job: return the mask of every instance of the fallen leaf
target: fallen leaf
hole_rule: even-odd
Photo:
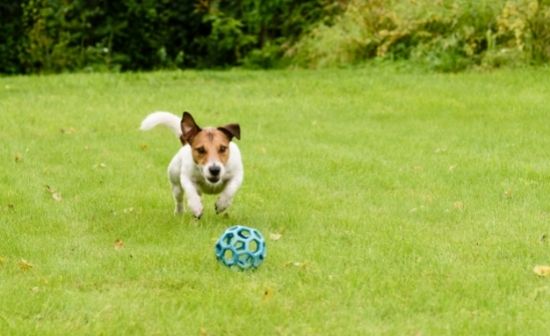
[[[142,144],[141,143],[140,148],[142,151],[147,151],[149,147],[148,144]]]
[[[76,131],[76,129],[72,127],[70,127],[66,129],[65,128],[61,128],[60,131],[63,134],[74,134]]]
[[[453,203],[453,208],[457,210],[464,210],[464,203],[461,201],[457,201]]]
[[[294,262],[290,261],[285,264],[286,267],[293,266],[297,268],[299,268],[303,269],[307,268],[308,264],[307,262]]]
[[[123,212],[126,214],[134,212],[134,208],[132,207],[127,208],[123,209]]]
[[[268,287],[266,288],[265,289],[263,295],[263,301],[268,301],[272,299],[274,292],[272,288]]]
[[[60,192],[56,191],[55,189],[48,185],[46,185],[47,190],[51,195],[54,200],[58,202],[62,201],[62,197]]]
[[[269,236],[272,241],[277,241],[281,239],[282,238],[282,234],[278,233],[270,233],[270,235]]]
[[[17,163],[22,161],[23,159],[22,154],[20,153],[16,153],[14,157],[15,162]]]
[[[205,329],[207,328],[201,327],[199,331],[199,335],[202,336],[207,336],[208,334],[207,330]]]
[[[448,171],[451,172],[453,172],[455,170],[456,166],[457,165],[451,165],[448,167]]]
[[[114,242],[114,246],[115,250],[120,250],[124,248],[124,242],[122,240],[118,239]]]
[[[39,292],[40,288],[39,290],[39,287],[34,287],[30,290],[33,290],[31,291],[35,293]]]
[[[504,192],[504,197],[509,199],[510,197],[511,199],[513,194],[512,191],[509,189]]]
[[[539,239],[541,243],[545,243],[547,239],[547,235],[546,234],[542,234],[540,237],[540,239]]]
[[[10,203],[7,205],[8,209],[12,210],[15,209],[15,205],[11,203]]]
[[[18,264],[20,269],[23,271],[27,271],[31,269],[34,266],[31,263],[24,259],[21,259]]]
[[[546,277],[550,276],[550,266],[540,265],[538,265],[533,268],[533,272],[538,275],[542,277]]]

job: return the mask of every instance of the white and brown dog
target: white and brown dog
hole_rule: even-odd
[[[172,186],[172,190],[176,205],[174,212],[178,214],[184,212],[183,199],[185,193],[189,209],[197,219],[203,215],[203,207],[200,196],[202,193],[209,194],[221,194],[215,204],[216,213],[220,213],[229,207],[235,194],[243,181],[243,168],[240,151],[237,145],[232,141],[233,137],[240,139],[240,124],[230,124],[219,127],[210,127],[200,128],[195,122],[190,113],[184,111],[182,119],[173,114],[159,111],[149,114],[141,123],[140,130],[149,130],[158,125],[162,125],[171,129],[180,140],[183,146],[172,159],[168,167],[168,175]]]

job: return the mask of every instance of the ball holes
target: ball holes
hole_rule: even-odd
[[[235,256],[234,252],[230,249],[226,249],[223,253],[223,258],[226,264],[229,265],[233,264],[234,262],[234,256]]]
[[[241,229],[238,234],[241,237],[245,239],[249,238],[251,234],[249,230],[247,229]]]
[[[235,247],[237,251],[244,251],[245,249],[245,242],[240,240],[239,240],[235,242],[233,246]]]
[[[255,239],[252,239],[248,244],[248,250],[253,253],[257,253],[260,248],[260,246],[261,246],[259,241]]]
[[[251,266],[252,264],[251,260],[251,256],[247,254],[240,254],[238,257],[238,262],[240,266],[247,268]]]
[[[234,237],[234,234],[230,232],[226,234],[223,238],[223,242],[227,245],[231,245],[232,241]]]

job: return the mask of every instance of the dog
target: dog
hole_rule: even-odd
[[[244,174],[240,150],[233,138],[240,139],[240,125],[236,123],[218,127],[199,127],[189,112],[184,112],[181,119],[177,116],[168,112],[158,111],[150,114],[141,122],[140,130],[147,131],[159,125],[167,127],[178,137],[183,145],[172,159],[168,167],[168,175],[175,203],[175,214],[181,214],[184,210],[183,200],[185,194],[188,207],[195,218],[200,219],[203,213],[201,194],[220,194],[215,204],[216,213],[221,213],[230,206],[235,195],[242,183]]]

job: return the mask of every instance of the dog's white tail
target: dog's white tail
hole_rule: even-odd
[[[159,125],[162,125],[168,128],[178,137],[180,137],[182,133],[180,124],[182,119],[172,113],[166,112],[158,111],[150,114],[141,122],[140,130],[145,131],[149,130]]]

